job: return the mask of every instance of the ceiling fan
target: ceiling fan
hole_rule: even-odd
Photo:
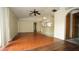
[[[33,13],[34,16],[39,15],[40,15],[39,10],[38,12],[35,8],[32,12],[31,10],[29,14],[32,15]]]

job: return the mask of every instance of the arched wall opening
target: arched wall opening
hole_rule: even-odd
[[[79,31],[79,25],[78,27],[79,23],[79,20],[78,22],[79,16],[79,8],[74,8],[70,10],[66,13],[66,22],[65,35],[65,39],[70,39],[79,37],[78,31],[79,33],[78,29]]]

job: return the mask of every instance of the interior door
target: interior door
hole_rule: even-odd
[[[79,13],[75,13],[74,15],[73,13],[73,35],[72,33],[73,37],[74,38],[78,38],[79,36]]]
[[[38,23],[34,22],[34,33],[37,33],[37,24]]]
[[[64,39],[69,39],[70,37],[70,12],[66,17],[66,38]]]
[[[77,31],[76,31],[78,39],[79,37],[79,14],[78,12],[77,20],[77,24],[76,28],[77,26]]]
[[[77,18],[76,14],[71,15],[73,16],[73,22],[72,33],[72,38],[76,38],[77,36]]]

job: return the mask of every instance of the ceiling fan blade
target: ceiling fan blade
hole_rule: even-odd
[[[36,13],[33,14],[36,16]]]
[[[36,13],[39,15],[40,15],[40,13]]]
[[[33,13],[33,12],[28,14],[31,16]]]

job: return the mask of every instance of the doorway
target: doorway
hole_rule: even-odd
[[[35,35],[37,32],[37,23],[35,22],[33,23],[34,27],[34,31],[33,31]]]
[[[66,17],[66,35],[65,39],[68,41],[79,45],[79,12],[75,12],[77,13],[68,13]]]

